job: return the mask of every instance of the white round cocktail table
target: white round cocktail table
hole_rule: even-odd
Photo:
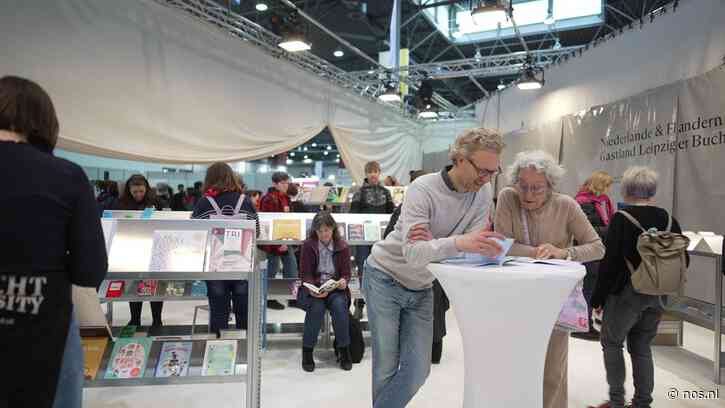
[[[522,264],[500,266],[477,267],[441,264],[431,264],[427,267],[439,280],[447,294],[454,311],[461,333],[464,351],[464,408],[482,407],[511,408],[540,408],[543,402],[543,376],[546,353],[551,332],[562,306],[575,286],[585,273],[584,266],[573,261],[562,265]]]

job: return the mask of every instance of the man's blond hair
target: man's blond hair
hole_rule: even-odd
[[[475,153],[479,151],[489,151],[500,155],[505,147],[500,133],[494,129],[482,128],[474,128],[464,131],[461,135],[457,137],[450,149],[449,154],[449,159],[454,160],[461,158],[469,158]]]

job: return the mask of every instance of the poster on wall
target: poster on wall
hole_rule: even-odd
[[[678,150],[677,159],[675,202],[675,214],[684,229],[695,231],[713,231],[719,234],[725,233],[725,217],[723,217],[723,207],[725,203],[725,184],[722,180],[725,175],[725,127],[723,122],[725,118],[725,69],[719,68],[697,77],[681,82],[678,121],[667,129],[676,135],[683,148]]]
[[[676,153],[682,144],[677,135],[670,131],[677,118],[677,97],[678,85],[668,85],[607,105],[589,109],[576,115],[568,115],[563,118],[563,140],[561,154],[561,162],[567,170],[559,189],[563,193],[573,196],[593,171],[600,170],[608,173],[616,180],[609,195],[614,203],[622,202],[620,191],[621,178],[626,169],[635,165],[649,166],[659,173],[658,190],[655,198],[658,206],[671,210],[673,206],[674,181]]]

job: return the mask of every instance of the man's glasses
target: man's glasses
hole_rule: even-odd
[[[466,159],[478,174],[481,177],[493,177],[497,174],[501,172],[501,170],[500,166],[496,169],[494,170],[482,169],[477,166],[476,165],[473,161],[467,158]]]
[[[536,195],[541,194],[547,191],[548,187],[547,185],[533,185],[531,186],[519,183],[516,186],[518,190],[522,193],[526,194],[527,193],[535,194]]]

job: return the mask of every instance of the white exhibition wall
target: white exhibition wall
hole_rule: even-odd
[[[421,141],[425,127],[400,117],[378,104],[349,93],[297,68],[180,11],[149,0],[74,0],[69,2],[0,2],[0,32],[4,45],[0,62],[0,75],[18,75],[35,80],[48,91],[56,106],[61,124],[59,147],[66,150],[122,159],[185,164],[258,159],[292,149],[316,135],[326,126],[330,128],[353,179],[362,181],[364,162],[372,159],[380,161],[387,173],[406,181],[409,169],[421,168]]]
[[[505,133],[527,128],[535,128],[569,114],[573,114],[594,107],[614,102],[645,91],[703,74],[722,64],[725,54],[725,2],[721,0],[680,0],[678,8],[656,18],[653,23],[646,21],[643,29],[635,28],[584,52],[581,56],[547,70],[545,87],[537,91],[521,91],[514,87],[506,89],[501,95],[500,130]],[[496,127],[498,106],[494,97],[487,105],[485,100],[477,105],[478,118],[484,126]]]

